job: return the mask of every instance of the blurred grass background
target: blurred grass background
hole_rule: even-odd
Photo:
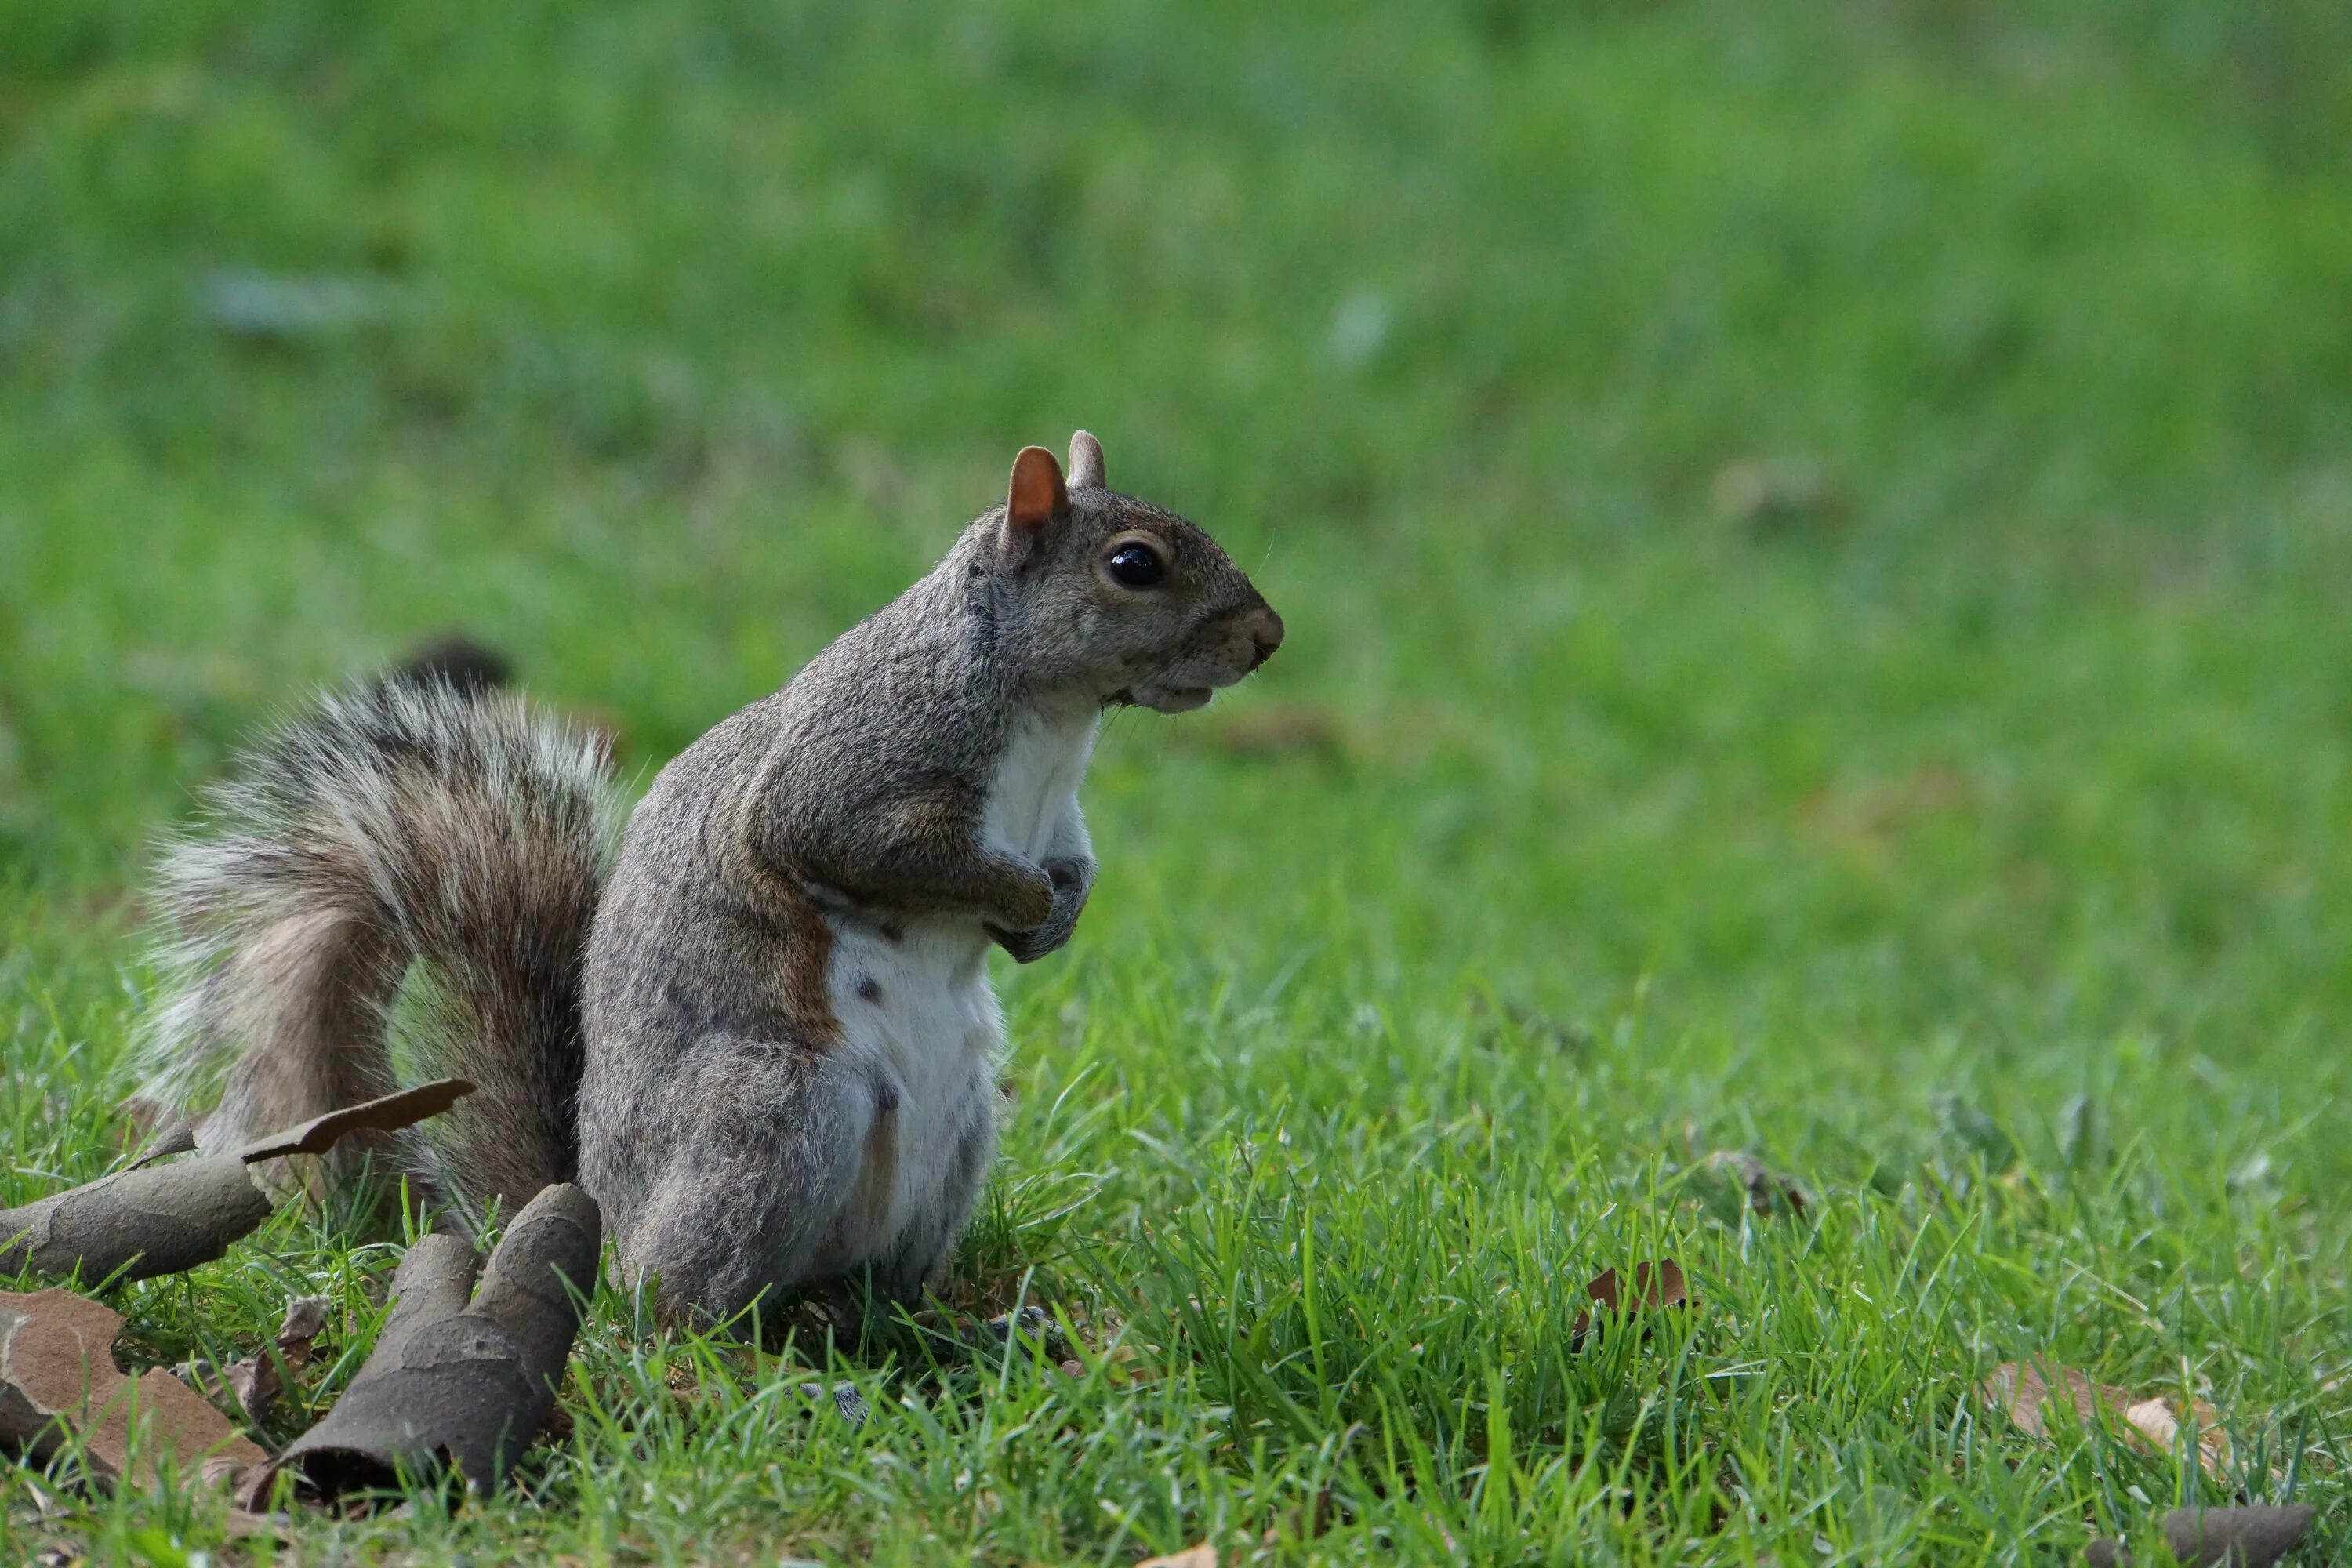
[[[608,716],[648,771],[912,578],[1000,489],[1015,447],[1096,430],[1115,481],[1217,531],[1289,622],[1283,656],[1199,721],[1116,721],[1087,795],[1106,874],[1071,954],[1009,983],[1023,1077],[1050,1090],[1072,1041],[1169,1148],[1294,1100],[1321,1116],[1334,1169],[1374,1180],[1365,1119],[1505,1115],[1490,1148],[1539,1213],[1588,1201],[1539,1180],[1547,1160],[1635,1168],[1708,1142],[1766,1149],[1827,1187],[1898,1193],[1925,1152],[1990,1117],[2029,1164],[2124,1158],[2180,1236],[2158,1272],[2226,1296],[2241,1266],[2302,1300],[2250,1372],[2281,1402],[2352,1356],[2342,1312],[2352,879],[2352,10],[2314,1],[2087,0],[1143,6],[0,4],[0,984],[20,1169],[93,1173],[139,984],[128,902],[150,838],[268,709],[457,626],[509,653],[534,690]],[[2030,1277],[2147,1233],[2117,1215],[2021,1242],[2011,1322],[2066,1321]],[[1115,1237],[1182,1184],[1130,1172],[1074,1224]],[[1474,1002],[1549,1021],[1496,1045]],[[1009,1171],[1034,1174],[1048,1138],[1022,1124]],[[1123,1131],[1069,1158],[1134,1161]]]

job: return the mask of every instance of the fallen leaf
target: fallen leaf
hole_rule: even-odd
[[[2031,1437],[2048,1440],[2048,1414],[2060,1402],[2056,1390],[2063,1387],[2080,1424],[2087,1428],[2101,1425],[2103,1415],[2116,1421],[2125,1438],[2145,1451],[2162,1454],[2177,1453],[2183,1414],[2179,1402],[2159,1396],[2137,1401],[2123,1389],[2095,1382],[2077,1369],[2044,1363],[2003,1363],[1979,1386],[1983,1402],[2004,1412],[2015,1426]],[[2187,1413],[2195,1423],[2200,1467],[2208,1475],[2226,1475],[2233,1454],[2217,1409],[2204,1400],[2189,1401]]]
[[[1612,1314],[1625,1309],[1633,1314],[1689,1305],[1685,1277],[1678,1265],[1671,1260],[1636,1264],[1633,1273],[1633,1297],[1629,1304],[1624,1300],[1617,1269],[1613,1266],[1587,1284],[1587,1293],[1604,1312]],[[1592,1312],[1579,1312],[1570,1329],[1570,1351],[1579,1349],[1594,1321]]]
[[[2184,1414],[2174,1401],[2158,1397],[2132,1404],[2124,1412],[2124,1420],[2154,1448],[2164,1453],[2178,1453],[2179,1430]],[[2196,1445],[2204,1473],[2219,1476],[2228,1473],[2232,1450],[2217,1410],[2206,1400],[2190,1401],[2186,1415],[2194,1423]]]
[[[2048,1439],[2047,1417],[2057,1403],[2053,1391],[2062,1386],[2080,1425],[2088,1427],[2098,1426],[2102,1406],[2119,1415],[2130,1400],[2122,1389],[2095,1383],[2077,1369],[2037,1363],[2003,1363],[1979,1386],[1983,1402],[2003,1412],[2019,1430],[2036,1439]]]
[[[273,1203],[255,1184],[249,1166],[232,1154],[197,1156],[129,1168],[0,1214],[0,1268],[63,1277],[78,1274],[90,1284],[107,1279],[134,1279],[184,1271],[223,1256],[232,1243],[258,1226],[272,1212]]]
[[[1135,1568],[1217,1568],[1218,1557],[1213,1546],[1205,1542],[1180,1552],[1146,1559],[1137,1564]]]
[[[329,1304],[323,1297],[307,1296],[291,1299],[282,1317],[276,1342],[279,1352],[289,1367],[300,1367],[308,1363],[316,1339],[324,1329]]]
[[[2267,1568],[2304,1538],[2315,1513],[2311,1504],[2179,1509],[2166,1515],[2161,1526],[2168,1547],[2182,1568],[2210,1568],[2226,1563],[2236,1568]],[[2091,1542],[2084,1554],[2093,1568],[2116,1568],[2134,1560],[2124,1542],[2109,1539]]]
[[[25,1294],[0,1292],[0,1441],[36,1463],[47,1459],[69,1436],[79,1436],[85,1467],[94,1479],[108,1485],[126,1479],[140,1488],[154,1482],[163,1453],[196,1468],[206,1481],[235,1482],[240,1473],[266,1463],[262,1450],[240,1435],[203,1397],[161,1369],[128,1377],[115,1366],[111,1348],[124,1323],[121,1316],[100,1303],[61,1289]],[[135,1461],[131,1454],[133,1416],[146,1426]]]
[[[240,1417],[257,1426],[276,1402],[282,1388],[275,1368],[266,1358],[238,1358],[220,1366],[205,1360],[194,1360],[175,1365],[170,1370],[181,1382],[203,1394],[225,1413]]]
[[[184,1363],[172,1369],[176,1376],[211,1399],[215,1405],[242,1415],[249,1424],[260,1425],[285,1390],[279,1361],[288,1371],[307,1364],[316,1338],[323,1327],[328,1302],[321,1297],[300,1297],[289,1301],[277,1336],[278,1361],[266,1355],[237,1359],[219,1367],[200,1360]]]
[[[356,1131],[395,1131],[445,1110],[476,1089],[465,1079],[445,1078],[333,1111],[247,1144],[236,1152],[247,1163],[297,1154],[322,1154],[344,1137]]]

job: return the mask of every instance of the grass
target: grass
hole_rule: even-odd
[[[2345,1547],[2352,900],[2352,48],[2340,6],[2169,3],[1202,7],[215,5],[58,8],[0,4],[0,1137],[9,1203],[105,1170],[124,1136],[122,1045],[142,1003],[135,889],[149,839],[269,708],[456,625],[506,648],[539,692],[614,722],[644,773],[899,588],[997,491],[1015,446],[1096,429],[1118,482],[1219,531],[1289,622],[1284,654],[1208,716],[1114,723],[1087,795],[1105,874],[1070,951],[1003,980],[1016,1047],[1006,1157],[959,1264],[967,1299],[1048,1302],[1080,1330],[1082,1373],[799,1341],[786,1359],[647,1332],[625,1298],[600,1298],[563,1395],[571,1425],[508,1498],[300,1525],[301,1561],[1122,1563],[1207,1538],[1231,1561],[2053,1562],[2188,1498],[2296,1496],[2323,1505],[2310,1563]],[[256,1351],[290,1293],[344,1307],[277,1440],[324,1407],[364,1353],[399,1239],[342,1211],[282,1215],[218,1265],[118,1293],[141,1361]],[[1969,1393],[1997,1362],[2045,1354],[2134,1390],[2209,1397],[2238,1441],[2220,1478],[2098,1429],[2030,1441]],[[222,1502],[192,1487],[105,1498],[12,1470],[0,1555],[228,1561]],[[1571,1348],[1587,1279],[1660,1257],[1688,1271],[1694,1306]],[[1811,1192],[1801,1219],[1749,1212],[1706,1155],[1753,1152]],[[874,1415],[855,1428],[801,1384],[855,1379]]]

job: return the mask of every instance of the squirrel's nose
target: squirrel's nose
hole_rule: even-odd
[[[1255,652],[1250,668],[1254,670],[1278,649],[1284,640],[1285,629],[1281,617],[1262,601],[1259,605],[1245,614],[1240,623],[1240,628],[1251,640]]]

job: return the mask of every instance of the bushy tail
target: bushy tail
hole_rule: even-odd
[[[465,1077],[478,1091],[425,1127],[417,1153],[442,1196],[478,1215],[494,1201],[509,1214],[548,1183],[572,1179],[576,1163],[574,1101],[581,1071],[580,979],[589,927],[612,858],[622,811],[603,739],[534,712],[508,692],[462,689],[439,679],[382,680],[341,695],[265,737],[206,797],[206,820],[168,847],[156,900],[173,929],[157,953],[165,988],[142,1041],[151,1097],[183,1105],[220,1083],[220,1099],[200,1134],[204,1148],[223,1148],[396,1088],[395,1054],[404,1077]]]

